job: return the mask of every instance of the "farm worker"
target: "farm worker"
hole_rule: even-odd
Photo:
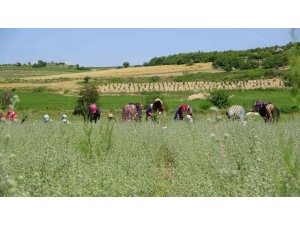
[[[90,103],[89,108],[88,117],[91,123],[94,119],[95,124],[100,118],[100,115],[101,113],[98,109],[95,103],[91,104]]]
[[[146,110],[146,120],[148,120],[148,118],[151,118],[153,114],[153,104],[151,104],[153,103],[149,104],[148,108]]]
[[[108,113],[108,120],[110,121],[114,121],[115,119],[113,113]]]
[[[67,117],[68,116],[64,114],[64,115],[61,116],[61,118],[62,122],[70,124],[68,123],[70,123]]]
[[[238,105],[234,105],[232,106],[226,110],[226,114],[229,119],[233,120],[237,119],[241,119],[243,125],[246,125],[245,116],[245,110],[242,106]]]
[[[256,101],[254,105],[253,110],[254,112],[258,112],[259,113],[262,118],[263,116],[264,121],[272,123],[274,121],[274,117],[275,117],[277,122],[278,122],[280,116],[280,112],[278,108],[276,106],[269,102],[257,101]]]
[[[148,118],[152,118],[153,119],[155,115],[156,114],[160,115],[164,110],[164,108],[162,100],[158,98],[157,98],[152,102],[154,103],[149,104],[149,105],[146,111],[146,120],[148,120]]]
[[[13,121],[16,119],[17,115],[13,110],[14,109],[9,109],[5,118],[6,120]]]
[[[44,122],[48,123],[46,122],[51,122],[54,120],[50,119],[50,118],[48,114],[45,114],[43,117]]]
[[[186,114],[191,116],[192,118],[192,107],[188,105],[183,105],[179,106],[175,114],[174,119],[175,120],[183,120],[185,115]]]

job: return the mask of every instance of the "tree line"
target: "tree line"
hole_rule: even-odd
[[[289,43],[284,46],[277,46],[236,51],[231,50],[227,51],[220,52],[216,51],[210,52],[201,52],[201,51],[189,53],[183,53],[166,56],[152,58],[149,62],[144,63],[144,66],[171,65],[178,65],[182,64],[191,65],[195,63],[203,63],[212,62],[214,68],[218,68],[223,69],[226,71],[230,71],[234,69],[246,70],[249,69],[255,69],[260,67],[267,68],[276,68],[280,67],[287,66],[289,62],[288,59],[288,52],[292,47],[294,43]],[[297,45],[300,45],[298,41]]]

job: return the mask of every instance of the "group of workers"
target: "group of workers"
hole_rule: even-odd
[[[50,122],[54,122],[53,121],[48,114],[45,114],[43,117],[43,121],[46,123]],[[63,114],[61,117],[61,121],[65,123],[70,123],[70,121],[68,119],[67,115]]]
[[[256,101],[251,112],[246,113],[245,109],[242,106],[238,105],[234,105],[230,107],[230,108],[226,110],[226,114],[228,118],[233,120],[236,119],[241,119],[241,120],[244,125],[246,124],[245,119],[246,115],[252,113],[257,113],[263,118],[265,122],[272,123],[275,121],[278,122],[280,117],[280,110],[277,108],[278,107],[270,102]]]
[[[265,122],[271,122],[278,121],[280,116],[280,112],[278,108],[270,102],[256,101],[251,112],[255,112],[263,118]],[[123,121],[141,121],[141,112],[142,107],[141,103],[128,103],[123,109],[122,117]],[[150,119],[157,121],[157,117],[164,111],[164,107],[163,103],[161,99],[157,98],[150,104],[145,111],[146,113],[146,122]],[[194,122],[192,108],[190,105],[185,104],[178,107],[175,113],[174,120],[186,120],[189,122]],[[246,111],[242,106],[238,105],[234,105],[226,110],[226,114],[228,118],[233,120],[240,119],[244,125],[246,124],[245,119],[246,115]],[[100,118],[101,113],[96,104],[91,104],[88,109],[88,117],[91,122],[97,122]],[[108,120],[115,120],[114,116],[111,112],[107,115]],[[44,115],[44,122],[50,122],[52,121],[48,115]],[[66,115],[62,115],[61,120],[64,122],[69,123]]]
[[[251,112],[248,114],[255,112],[263,118],[265,122],[273,123],[274,121],[278,122],[280,115],[280,111],[275,105],[270,102],[256,101]],[[142,103],[128,103],[123,109],[122,117],[124,121],[132,120],[141,121],[142,109]],[[147,108],[145,111],[146,113],[146,120],[152,119],[157,121],[157,116],[159,117],[164,110],[164,106],[162,100],[157,97]],[[240,119],[244,126],[246,123],[245,118],[247,114],[245,110],[242,106],[238,105],[234,105],[226,110],[226,114],[229,119],[233,120]],[[192,108],[190,105],[185,104],[179,106],[176,111],[174,118],[175,121],[180,120],[186,120],[190,122],[194,122]],[[95,124],[100,118],[101,112],[98,108],[96,104],[90,104],[88,108],[88,118],[92,123],[94,120]],[[0,109],[0,121],[17,121],[17,114],[10,107],[6,114]],[[43,121],[46,123],[53,121],[47,113],[43,117]],[[65,123],[70,123],[66,114],[61,115],[61,121]],[[114,115],[110,112],[107,117],[110,121],[115,119]]]

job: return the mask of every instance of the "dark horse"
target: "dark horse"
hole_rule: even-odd
[[[276,106],[269,102],[256,101],[254,106],[253,109],[254,112],[258,112],[262,118],[263,118],[265,122],[273,123],[274,121],[278,122],[280,118],[280,111]]]

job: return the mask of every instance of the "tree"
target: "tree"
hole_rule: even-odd
[[[39,60],[38,63],[33,64],[33,66],[31,67],[36,68],[43,67],[47,66],[47,63],[41,60]]]
[[[124,68],[126,68],[130,66],[129,62],[124,62],[123,65]]]
[[[230,104],[229,97],[229,93],[227,91],[223,90],[214,90],[209,92],[208,101],[212,103],[215,106],[219,108],[224,108]]]
[[[85,84],[80,90],[79,94],[81,97],[77,100],[77,104],[73,112],[73,115],[82,115],[84,118],[85,121],[88,114],[88,109],[89,105],[97,102],[99,98],[99,93],[96,85],[90,84]]]

